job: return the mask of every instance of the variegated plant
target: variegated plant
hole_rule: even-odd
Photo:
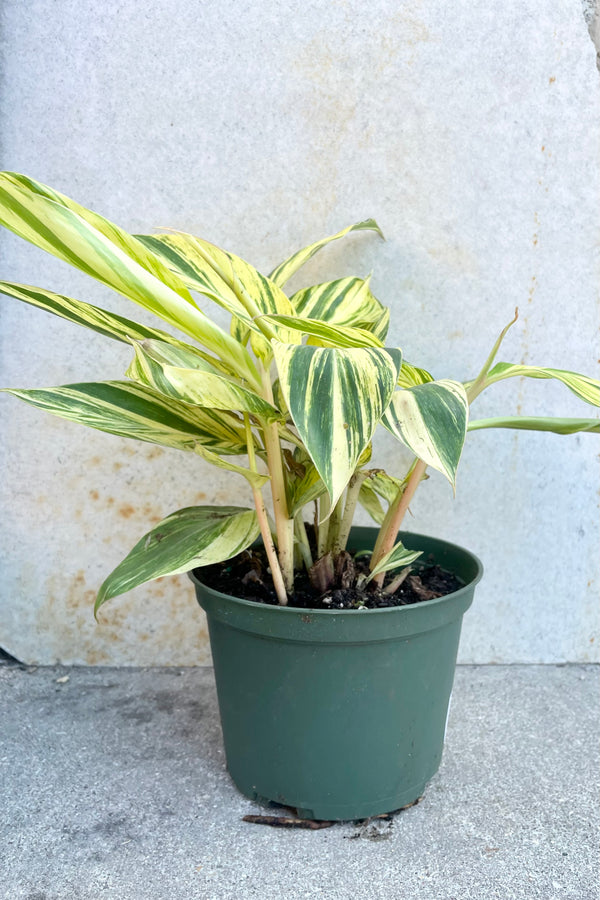
[[[328,243],[360,229],[381,233],[373,220],[363,221],[297,252],[265,276],[243,260],[198,237],[183,233],[133,236],[53,190],[19,174],[0,174],[0,220],[5,227],[119,292],[189,339],[185,341],[164,330],[147,327],[89,304],[28,285],[0,282],[1,292],[132,346],[132,361],[124,380],[77,384],[39,390],[10,390],[17,397],[48,412],[107,432],[189,452],[246,478],[253,492],[255,510],[232,507],[192,507],[174,512],[146,534],[102,585],[95,606],[151,579],[228,559],[262,536],[278,600],[284,605],[293,591],[295,567],[304,566],[321,578],[333,576],[335,560],[345,549],[357,503],[361,503],[381,527],[372,558],[370,581],[381,586],[386,572],[407,566],[417,556],[395,541],[402,518],[428,467],[440,471],[453,485],[467,430],[496,427],[554,431],[561,434],[600,430],[599,419],[501,418],[468,421],[469,405],[485,388],[507,377],[556,378],[592,406],[600,406],[600,383],[573,372],[494,362],[506,327],[474,381],[435,380],[431,374],[403,360],[401,349],[385,346],[390,313],[372,294],[368,279],[348,277],[307,288],[288,296],[283,289],[289,278]],[[372,437],[380,424],[411,450],[415,458],[406,475],[390,475],[370,466]],[[229,333],[213,322],[196,304],[194,292],[215,302],[232,316]],[[317,527],[317,539],[309,543],[304,517],[306,513]],[[268,515],[263,492],[271,494],[273,518]],[[394,590],[403,574],[386,589]]]

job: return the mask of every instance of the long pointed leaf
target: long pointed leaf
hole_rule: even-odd
[[[274,350],[282,391],[292,418],[310,456],[327,488],[333,506],[346,486],[391,399],[401,365],[401,350],[367,348],[355,349],[319,348],[308,346],[291,346],[273,342]]]
[[[446,476],[451,484],[455,486],[456,472],[466,434],[468,415],[468,403],[464,387],[457,382],[442,380],[419,385],[396,392],[382,421],[386,428],[413,451],[417,457]]]
[[[507,378],[523,376],[541,379],[554,379],[563,383],[582,400],[593,406],[600,407],[600,381],[587,376],[576,373],[571,371],[502,362],[495,365],[487,375],[487,383],[490,384]]]
[[[469,421],[468,431],[473,431],[494,428],[549,432],[561,435],[568,435],[578,433],[600,433],[600,419],[545,417],[510,416],[488,418]]]
[[[205,359],[225,373],[229,371],[221,361],[204,353],[193,346],[180,341],[164,331],[146,326],[88,303],[36,287],[0,281],[0,293],[17,299],[105,336],[127,343],[133,340],[155,339],[167,342],[186,349]]]
[[[94,609],[95,614],[106,601],[144,583],[162,576],[182,573],[194,568],[219,562],[231,558],[251,545],[259,534],[258,520],[254,511],[236,507],[191,507],[179,510],[164,519],[141,539],[103,583],[98,594]]]
[[[324,322],[318,319],[277,315],[261,317],[271,323],[278,324],[311,336],[310,343],[316,346],[332,346],[349,348],[354,347],[383,347],[382,342],[367,330],[357,327],[333,325]]]
[[[144,386],[128,382],[111,381],[73,384],[57,387],[26,390],[4,389],[32,406],[60,417],[104,432],[188,451],[197,451],[198,444],[218,454],[234,455],[246,453],[246,442],[244,430],[238,420],[229,413],[203,410],[165,398],[160,394]]]
[[[249,412],[270,422],[283,418],[277,410],[260,396],[221,374],[207,362],[188,350],[159,341],[148,340],[134,343],[136,357],[127,373],[129,377],[156,390],[167,397],[202,407],[224,410]]]
[[[155,314],[168,323],[194,337],[256,384],[259,380],[255,367],[246,350],[202,313],[183,284],[134,237],[96,214],[87,211],[48,188],[14,173],[0,173],[0,223],[20,236],[117,291]]]
[[[383,239],[383,234],[374,219],[368,219],[350,226],[333,235],[320,240],[298,251],[277,266],[270,275],[271,280],[281,286],[321,249],[331,242],[337,240],[354,231],[367,230],[376,231]]]
[[[292,315],[293,309],[288,298],[279,286],[263,275],[245,260],[194,235],[178,232],[164,235],[140,236],[142,243],[156,251],[172,269],[178,273],[189,287],[209,297],[224,307],[246,327],[252,332],[253,348],[259,356],[270,356],[269,340],[273,337],[288,343],[299,342],[297,336],[279,328],[267,330],[257,317],[267,314],[277,314]]]

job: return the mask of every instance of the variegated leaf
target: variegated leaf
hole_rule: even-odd
[[[166,235],[139,236],[140,240],[157,252],[163,247],[163,258],[170,267],[179,274],[189,287],[208,296],[226,308],[244,327],[250,329],[254,352],[261,357],[269,356],[271,351],[268,340],[275,337],[287,343],[299,342],[297,335],[278,328],[267,328],[257,317],[267,314],[277,314],[292,315],[293,309],[288,298],[279,286],[264,276],[244,260],[196,236],[179,232]]]
[[[446,476],[451,484],[455,486],[456,472],[466,434],[468,415],[468,403],[464,387],[457,382],[442,380],[419,385],[396,392],[382,421],[386,428],[413,451],[417,457]]]
[[[199,340],[205,347],[219,356],[253,384],[260,383],[256,368],[246,349],[204,315],[196,305],[184,284],[140,242],[112,223],[78,205],[47,187],[15,173],[0,173],[0,223],[21,237],[81,270],[157,315],[166,322]]]
[[[427,370],[416,367],[404,360],[398,381],[398,387],[408,388],[435,381],[433,377]]]
[[[201,239],[185,233],[174,232],[174,233],[134,236],[150,250],[173,272],[178,276],[187,287],[215,301],[233,315],[242,320],[247,328],[258,330],[250,316],[232,289],[208,261]]]
[[[336,503],[354,471],[361,455],[367,446],[392,396],[401,366],[401,351],[396,349],[361,348],[355,349],[321,348],[309,346],[291,346],[272,342],[282,390],[291,416],[305,446],[329,492],[332,506]]]
[[[289,487],[289,515],[292,518],[303,509],[306,505],[322,496],[326,490],[325,486],[318,472],[313,463],[310,460],[306,465],[306,470],[303,477],[292,481]]]
[[[219,360],[204,353],[198,349],[175,338],[166,332],[143,325],[90,304],[33,286],[4,282],[0,282],[0,293],[15,298],[108,337],[127,343],[133,340],[155,339],[167,342],[179,347],[184,347],[210,362],[226,375],[230,373],[228,367]]]
[[[495,365],[489,372],[487,376],[487,383],[491,384],[506,378],[522,376],[543,379],[556,379],[564,384],[581,399],[593,406],[600,407],[600,381],[571,371],[551,368],[545,368],[520,364],[513,364],[502,362]]]
[[[128,377],[157,391],[167,397],[206,408],[248,412],[270,422],[281,418],[279,411],[260,396],[220,373],[205,360],[184,348],[153,340],[134,342],[135,358],[127,372]]]
[[[374,470],[368,473],[368,476],[361,486],[359,497],[359,502],[377,523],[381,525],[385,517],[385,512],[379,498],[383,498],[388,506],[394,502],[399,491],[403,490],[410,476],[411,468],[406,477],[402,480],[388,474],[382,470]],[[425,474],[424,479],[429,478]]]
[[[320,240],[298,251],[275,268],[269,278],[281,286],[321,249],[331,242],[337,240],[354,231],[368,230],[375,231],[383,238],[383,234],[374,219],[368,219],[348,227],[333,235]]]
[[[315,346],[329,346],[350,348],[355,347],[383,347],[382,342],[367,330],[355,327],[334,325],[315,319],[277,315],[261,317],[270,323],[281,325],[310,336],[309,343]]]
[[[331,325],[360,327],[371,332],[383,342],[386,336],[389,322],[389,311],[374,296],[370,290],[370,280],[352,277],[316,285],[297,292],[290,298],[297,315],[305,318],[318,319]]]
[[[106,601],[144,583],[166,575],[174,575],[231,558],[251,545],[259,534],[258,520],[254,511],[236,507],[213,507],[207,506],[181,509],[165,518],[142,538],[103,583],[98,594],[94,609],[95,615]]]
[[[468,431],[496,428],[549,432],[561,435],[567,435],[584,432],[595,433],[600,433],[600,420],[587,418],[532,417],[521,416],[511,416],[507,417],[499,417],[471,420],[468,426]]]
[[[386,514],[384,509],[373,487],[367,478],[360,487],[359,497],[359,501],[361,505],[368,513],[378,525],[382,525]]]
[[[380,573],[404,567],[409,565],[422,555],[422,551],[408,551],[400,541],[394,546],[390,552],[383,557],[370,573],[365,583],[367,583],[373,578]]]
[[[109,381],[73,384],[57,387],[25,390],[5,389],[9,393],[37,408],[68,420],[109,433],[178,449],[196,452],[199,445],[217,454],[234,455],[247,453],[245,431],[237,418],[230,413],[213,410],[208,411],[169,399],[144,386],[129,382]]]

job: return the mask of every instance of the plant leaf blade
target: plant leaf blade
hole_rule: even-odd
[[[106,601],[144,583],[166,575],[180,574],[194,568],[216,563],[230,558],[250,546],[259,534],[259,526],[255,511],[236,507],[188,507],[172,513],[141,538],[127,556],[113,571],[101,585],[94,608],[95,615]]]
[[[384,426],[429,466],[441,472],[455,487],[456,473],[466,434],[468,418],[468,401],[464,387],[456,381],[441,380],[422,384],[396,392],[383,419]]]
[[[288,345],[272,342],[282,391],[291,416],[305,446],[329,493],[333,506],[345,488],[393,395],[401,364],[401,350],[372,348],[346,349]]]
[[[281,286],[320,250],[331,242],[340,239],[351,232],[365,230],[376,231],[383,239],[383,234],[375,220],[371,218],[349,226],[333,235],[322,239],[307,246],[293,254],[281,263],[271,272],[270,277],[274,282]]]

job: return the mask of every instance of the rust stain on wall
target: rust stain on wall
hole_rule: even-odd
[[[74,661],[89,665],[129,664],[204,665],[210,661],[208,635],[205,620],[196,603],[191,585],[185,576],[160,579],[137,589],[131,596],[116,597],[100,610],[98,624],[92,616],[97,587],[89,584],[84,570],[80,569],[68,577],[51,576],[46,583],[45,600],[37,616],[36,626],[57,662]]]

